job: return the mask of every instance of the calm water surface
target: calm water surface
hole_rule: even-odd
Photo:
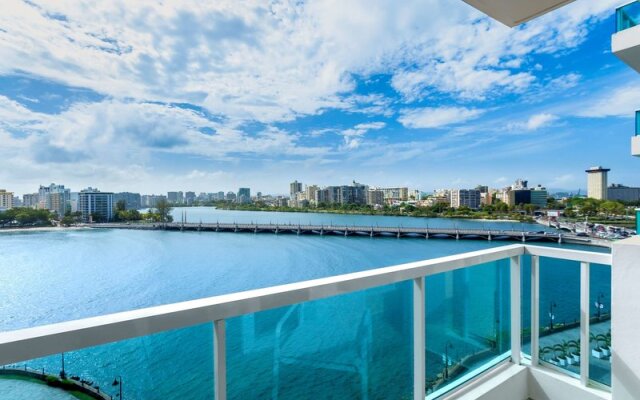
[[[0,233],[0,330],[11,330],[45,324],[346,273],[499,246],[505,242],[345,237],[327,237],[286,235],[108,230],[70,230],[49,232]],[[272,398],[275,382],[295,382],[279,391],[278,398],[358,398],[360,381],[357,367],[352,374],[327,369],[321,375],[308,368],[282,367],[274,363],[276,347],[300,351],[314,341],[320,349],[327,340],[345,344],[343,350],[325,349],[333,354],[347,354],[359,341],[352,335],[371,337],[371,349],[355,358],[369,360],[369,376],[380,398],[403,398],[411,388],[411,287],[404,283],[319,302],[311,306],[277,310],[229,320],[230,398]],[[207,324],[66,354],[67,373],[89,378],[113,394],[118,390],[111,385],[115,376],[123,376],[125,399],[212,399],[212,326]],[[458,338],[462,333],[447,326],[474,326],[488,335],[506,324],[504,305],[497,307],[509,284],[497,263],[478,275],[454,276],[452,284],[444,277],[428,280],[427,308],[440,327],[433,330],[456,344],[456,352],[472,351],[473,344]],[[185,210],[189,222],[260,222],[405,226],[445,226],[540,230],[539,225],[461,220],[346,215],[223,211],[209,208],[174,209],[176,221]],[[487,302],[493,309],[481,318],[454,317],[452,321],[442,319],[461,310],[455,302],[444,300],[449,283]],[[557,308],[558,318],[572,319],[575,312],[572,299],[578,282],[572,273],[560,276],[564,283],[541,294],[542,300],[568,304]],[[30,366],[56,371],[60,369],[59,355],[29,362]],[[436,365],[442,347],[448,345],[428,338]],[[304,332],[306,342],[296,342],[296,333]],[[278,337],[273,331],[280,323],[282,332]],[[483,316],[470,308],[467,313]],[[304,321],[316,321],[305,328]],[[600,280],[606,289],[606,276]]]

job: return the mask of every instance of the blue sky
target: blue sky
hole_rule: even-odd
[[[401,5],[391,0],[316,1],[112,2],[98,5],[87,1],[57,2],[9,0],[0,14],[0,155],[7,166],[0,171],[0,187],[22,194],[32,192],[41,184],[62,183],[75,190],[91,186],[104,190],[161,193],[169,190],[228,191],[243,186],[267,193],[287,193],[290,180],[326,185],[356,181],[372,185],[405,185],[427,191],[439,188],[473,187],[479,183],[500,188],[520,177],[556,190],[575,190],[586,186],[585,169],[595,164],[612,168],[609,181],[640,186],[639,161],[629,156],[634,110],[640,107],[640,77],[609,52],[616,0],[581,0],[513,30],[487,18],[460,0],[406,0]]]

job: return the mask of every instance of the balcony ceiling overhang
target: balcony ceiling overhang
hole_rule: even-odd
[[[569,3],[575,0],[463,0],[467,3],[493,18],[510,27],[514,27]]]
[[[638,72],[640,72],[640,25],[615,33],[612,37],[612,52],[620,59]]]

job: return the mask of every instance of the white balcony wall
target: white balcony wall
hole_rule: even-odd
[[[640,136],[633,136],[631,141],[632,155],[635,156],[640,157]]]
[[[614,243],[613,247],[612,286],[612,380],[612,392],[614,400],[637,400],[640,393],[640,347],[639,343],[640,331],[640,235],[635,237]]]
[[[612,37],[612,52],[625,63],[638,72],[640,72],[640,25],[615,33]]]

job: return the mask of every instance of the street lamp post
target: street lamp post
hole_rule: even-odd
[[[122,398],[123,383],[121,375],[118,375],[114,380],[112,384],[112,386],[119,386],[119,399],[122,400],[123,396]]]
[[[549,306],[549,314],[548,312],[549,318],[549,331],[553,331],[553,326],[555,318],[555,315],[553,311],[555,307],[556,308],[557,308],[557,304],[555,302],[551,302]]]
[[[65,364],[64,353],[65,352],[61,353],[61,368],[60,375],[59,373],[61,379],[66,379]]]

